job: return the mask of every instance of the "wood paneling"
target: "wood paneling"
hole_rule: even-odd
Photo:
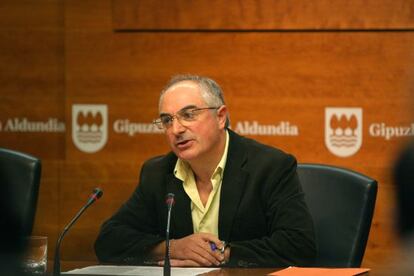
[[[253,0],[238,1],[204,0],[195,1],[177,0],[163,0],[159,1],[143,0],[112,0],[113,6],[114,30],[121,30],[295,30],[306,30],[333,29],[337,30],[362,29],[412,29],[414,25],[414,2],[401,0],[364,1],[352,0],[323,0],[309,2],[305,0],[294,1],[284,0],[280,1],[272,0],[257,1]]]
[[[130,136],[113,132],[113,122],[119,119],[149,123],[157,115],[157,100],[160,89],[169,76],[177,72],[196,72],[214,77],[222,84],[231,114],[232,127],[236,127],[238,122],[246,120],[256,120],[263,124],[270,124],[286,120],[299,126],[301,137],[255,137],[264,142],[281,146],[299,155],[300,159],[310,161],[317,156],[323,161],[328,162],[335,158],[327,150],[324,144],[324,108],[328,106],[360,106],[364,111],[364,150],[368,156],[359,154],[353,158],[369,158],[382,164],[389,154],[395,151],[388,141],[375,137],[370,137],[368,125],[385,121],[389,124],[410,123],[409,110],[404,108],[411,93],[407,85],[411,72],[413,36],[408,32],[399,34],[385,33],[308,33],[282,34],[262,33],[258,34],[236,33],[229,34],[217,33],[202,34],[198,33],[181,33],[175,34],[155,33],[111,35],[104,33],[87,34],[74,32],[69,35],[66,51],[68,59],[67,74],[71,74],[71,81],[67,83],[68,104],[66,109],[69,117],[71,103],[110,103],[109,110],[110,123],[109,132],[111,139],[102,151],[82,158],[122,158],[131,150],[137,154],[129,158],[149,156],[151,152],[160,153],[166,150],[162,135],[148,134]],[[77,159],[83,155],[73,145],[67,132],[67,157]],[[376,157],[378,147],[384,148],[383,155]],[[354,165],[354,159],[348,159],[343,165]],[[111,56],[111,66],[101,58]],[[377,113],[378,109],[387,110],[392,113]],[[311,143],[314,151],[305,150]],[[331,48],[326,45],[336,45]],[[113,98],[114,93],[119,97]]]
[[[1,146],[15,149],[30,153],[45,158],[64,158],[64,133],[58,132],[49,135],[33,132],[24,133],[17,131],[7,131],[7,123],[12,123],[17,117],[20,122],[25,118],[29,121],[36,121],[47,122],[49,118],[55,118],[64,123],[64,93],[63,70],[64,66],[63,39],[63,6],[60,2],[43,0],[41,1],[3,1],[0,5],[0,83],[1,110],[0,114]],[[45,151],[48,146],[49,151]]]
[[[22,0],[18,1],[10,0],[2,0],[0,4],[0,28],[2,32],[5,30],[9,31],[26,30],[30,31],[49,30],[54,32],[57,30],[63,30],[63,2],[54,0],[38,0],[34,1],[30,0]],[[2,42],[1,46],[5,45]],[[55,50],[53,47],[51,50]]]
[[[92,191],[94,187],[100,187],[104,192],[102,198],[92,206],[85,213],[79,220],[65,240],[65,244],[62,253],[62,260],[95,260],[93,245],[101,224],[118,209],[121,205],[132,193],[138,181],[140,163],[123,161],[84,161],[77,160],[65,162],[65,170],[62,176],[62,183],[60,191],[60,198],[64,199],[61,203],[61,223],[60,227],[63,228],[78,211],[81,206],[86,203],[87,197]]]
[[[1,16],[0,53],[0,146],[24,151],[42,158],[44,165],[35,229],[35,233],[49,236],[49,259],[53,258],[56,237],[84,203],[93,188],[100,185],[105,195],[79,220],[62,244],[62,259],[67,262],[95,262],[93,244],[100,226],[130,195],[137,183],[140,167],[145,160],[169,151],[163,134],[126,133],[115,130],[115,122],[150,123],[157,114],[159,92],[170,77],[178,73],[191,73],[207,75],[217,80],[224,89],[233,129],[243,121],[271,124],[287,121],[299,129],[298,136],[247,135],[264,143],[272,145],[294,154],[300,162],[325,163],[350,168],[379,180],[379,189],[373,224],[363,265],[374,269],[390,258],[399,254],[397,240],[393,229],[394,195],[395,186],[392,180],[392,166],[400,148],[410,137],[393,137],[389,140],[371,134],[370,125],[380,123],[390,126],[405,126],[413,123],[414,50],[413,15],[413,1],[294,1],[239,1],[231,3],[220,1],[149,1],[91,0],[49,1],[43,0],[34,5],[31,1],[3,1],[0,7]],[[330,153],[324,142],[325,107],[361,107],[363,111],[362,148],[352,157],[341,158]],[[108,108],[108,141],[102,149],[93,154],[80,151],[72,141],[72,108],[73,104],[105,104]],[[4,131],[5,121],[14,117],[40,121],[55,118],[65,123],[65,131],[57,133]],[[142,32],[113,32],[115,30],[147,30]],[[167,30],[186,30],[186,32],[162,31]],[[191,32],[204,29],[209,32]]]
[[[61,200],[59,194],[62,166],[62,161],[65,157],[65,132],[30,131],[28,127],[17,129],[9,124],[15,125],[15,120],[21,123],[26,119],[30,122],[46,122],[51,118],[65,124],[64,57],[64,42],[63,1],[45,0],[32,1],[28,0],[16,1],[5,0],[0,2],[0,146],[17,150],[32,154],[42,159],[42,175],[35,221],[34,234],[49,236],[49,257],[53,256],[53,250],[57,235],[61,230],[59,223],[59,204]]]

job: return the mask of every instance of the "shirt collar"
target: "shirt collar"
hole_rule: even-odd
[[[190,165],[185,161],[179,158],[178,158],[174,169],[174,176],[184,182],[191,170]],[[213,173],[212,178],[211,176],[212,179],[218,176],[222,179],[227,159],[228,150],[229,144],[229,134],[227,130],[226,131],[226,139],[225,148],[221,158],[216,168]]]

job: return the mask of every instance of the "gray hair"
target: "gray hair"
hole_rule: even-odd
[[[202,98],[205,100],[206,104],[210,107],[219,107],[225,104],[223,93],[221,88],[216,81],[210,78],[202,76],[187,74],[177,75],[173,76],[161,92],[159,100],[159,107],[160,107],[164,95],[167,90],[176,84],[183,81],[191,81],[199,85],[201,93]],[[227,128],[229,126],[230,122],[228,113],[227,114],[225,127]]]

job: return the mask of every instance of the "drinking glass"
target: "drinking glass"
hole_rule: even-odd
[[[42,275],[46,274],[47,266],[47,241],[48,241],[46,236],[30,236],[27,241],[27,245],[24,256],[23,261],[23,270],[30,274],[38,275]]]

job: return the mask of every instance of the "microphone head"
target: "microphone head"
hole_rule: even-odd
[[[93,190],[93,194],[91,196],[96,200],[100,198],[103,194],[103,192],[100,188],[96,188]]]
[[[172,193],[168,193],[166,196],[166,202],[167,206],[173,206],[175,202],[174,197],[176,196]]]

